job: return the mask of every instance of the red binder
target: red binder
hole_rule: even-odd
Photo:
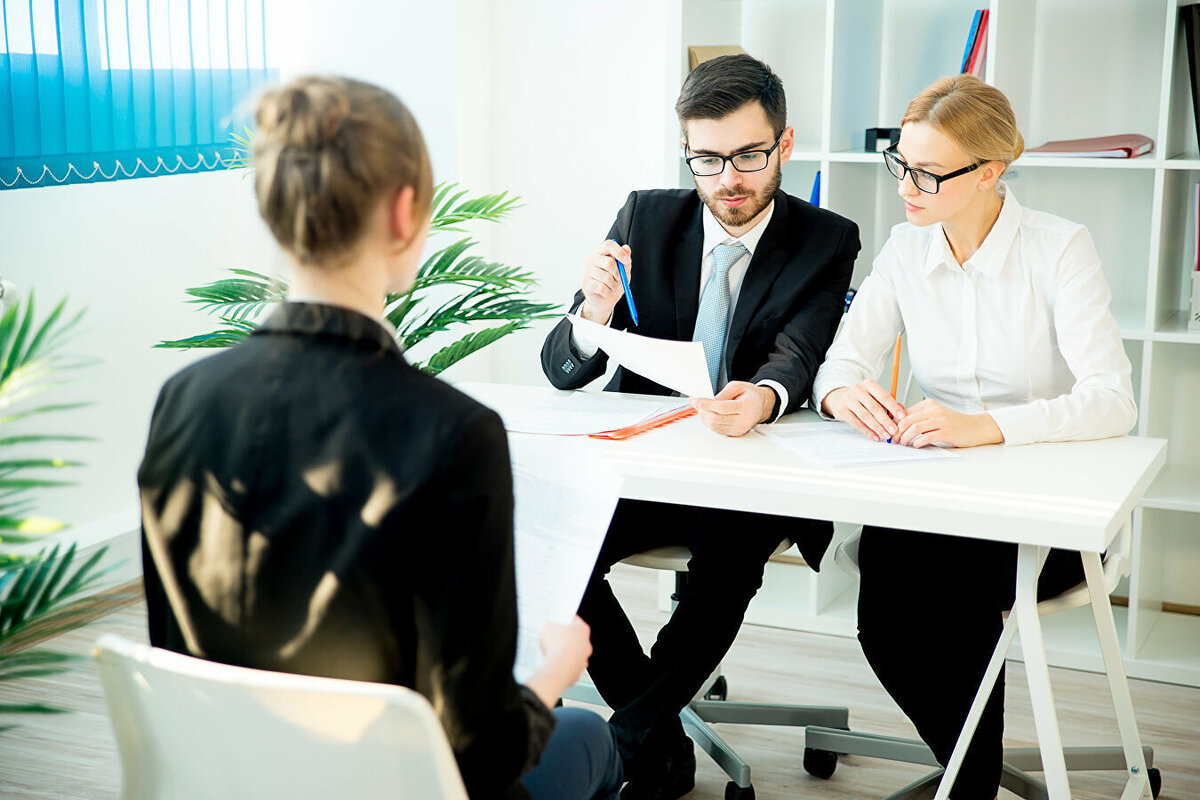
[[[592,433],[588,437],[601,439],[620,440],[632,437],[653,429],[693,416],[697,413],[690,405],[665,412],[633,425],[611,431]]]
[[[1129,158],[1152,152],[1154,145],[1153,139],[1139,134],[1124,134],[1120,135],[1069,140],[1052,141],[1038,147],[1026,150],[1025,155],[1032,156],[1087,157],[1110,158]]]

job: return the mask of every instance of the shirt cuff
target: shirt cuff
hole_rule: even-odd
[[[787,390],[780,384],[773,380],[765,379],[758,382],[756,385],[761,386],[765,386],[773,390],[777,396],[778,401],[775,409],[770,419],[766,420],[766,424],[772,424],[778,420],[787,406],[789,397]]]
[[[1038,431],[1042,415],[1042,411],[1031,404],[1015,406],[986,411],[990,415],[1003,435],[1005,445],[1019,445],[1032,443],[1039,440]]]
[[[577,337],[576,328],[573,324],[569,334],[569,341],[570,345],[580,360],[587,360],[594,356],[599,349],[597,344],[585,335]],[[579,309],[582,305],[582,301],[579,305],[571,309],[570,314],[578,314]],[[605,324],[605,328],[611,325],[612,318],[611,314],[609,319]]]

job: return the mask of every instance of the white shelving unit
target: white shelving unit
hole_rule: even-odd
[[[1162,611],[1163,602],[1200,608],[1200,443],[1200,332],[1186,330],[1190,249],[1186,233],[1191,188],[1200,180],[1200,164],[1179,10],[1182,0],[856,0],[677,0],[679,39],[666,44],[678,53],[677,69],[670,66],[667,80],[681,82],[687,71],[687,46],[738,44],[773,67],[784,81],[797,150],[784,169],[784,190],[808,199],[816,172],[821,171],[821,204],[858,222],[863,246],[851,283],[860,284],[893,225],[905,219],[895,183],[878,154],[861,151],[865,128],[897,126],[908,100],[935,79],[957,71],[974,9],[990,7],[985,79],[1008,94],[1029,147],[1051,140],[1134,132],[1154,137],[1155,152],[1130,160],[1049,158],[1017,160],[1007,181],[1022,203],[1088,225],[1100,253],[1129,356],[1140,415],[1136,433],[1169,439],[1169,462],[1134,516],[1134,575],[1119,589],[1131,602],[1117,617],[1130,675],[1200,686],[1200,616]],[[749,622],[853,636],[856,585],[828,560],[821,574],[789,564],[773,564],[747,618]],[[1100,670],[1099,650],[1088,615],[1065,613],[1047,621],[1047,646],[1054,665]],[[675,145],[668,147],[668,170],[685,188],[694,185]]]

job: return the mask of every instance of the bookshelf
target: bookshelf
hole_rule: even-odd
[[[988,6],[991,17],[984,78],[1008,94],[1029,147],[1051,140],[1134,132],[1152,136],[1156,151],[1131,160],[1048,158],[1018,160],[1008,182],[1023,204],[1087,224],[1099,250],[1130,360],[1139,413],[1136,433],[1169,439],[1169,462],[1134,515],[1134,572],[1117,592],[1129,597],[1129,609],[1119,612],[1119,629],[1131,676],[1200,686],[1200,616],[1163,610],[1200,604],[1200,459],[1200,332],[1186,330],[1188,193],[1200,179],[1200,166],[1179,12],[1183,0],[809,0],[673,0],[679,38],[666,44],[679,55],[668,67],[669,97],[686,74],[688,45],[736,45],[771,64],[785,82],[797,151],[784,169],[783,189],[807,200],[817,170],[822,174],[821,204],[858,222],[863,246],[851,283],[860,284],[893,225],[905,220],[894,182],[877,154],[860,150],[864,128],[896,126],[909,99],[935,79],[957,71],[974,9]],[[853,636],[856,583],[829,563],[820,574],[792,564],[772,564],[747,617],[749,622]],[[1088,614],[1065,613],[1046,620],[1048,652],[1055,665],[1096,670],[1103,668]],[[688,188],[692,182],[673,142],[667,149],[666,173]]]

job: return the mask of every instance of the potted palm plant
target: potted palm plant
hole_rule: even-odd
[[[54,674],[67,669],[77,656],[34,647],[43,640],[78,626],[90,617],[89,593],[112,567],[100,568],[104,548],[77,565],[75,544],[64,549],[58,543],[33,553],[13,551],[65,528],[62,522],[33,514],[34,491],[68,483],[55,475],[80,463],[33,452],[49,445],[88,438],[27,429],[30,420],[41,420],[84,404],[32,402],[32,398],[57,386],[64,374],[86,365],[85,360],[61,354],[60,349],[81,319],[82,312],[66,317],[66,301],[61,302],[43,322],[36,324],[32,294],[26,303],[10,305],[0,318],[0,682]],[[22,713],[53,713],[62,710],[50,705],[0,703],[0,718]],[[0,723],[0,731],[13,727]]]
[[[414,365],[435,375],[467,356],[538,319],[556,317],[560,312],[556,305],[534,301],[530,296],[537,283],[535,276],[522,268],[488,261],[472,252],[478,242],[465,234],[431,254],[420,267],[412,289],[387,296],[385,315],[396,329],[398,342],[407,351],[437,334],[449,333],[454,339]],[[257,326],[258,317],[268,304],[282,300],[287,291],[286,281],[246,269],[232,269],[233,276],[186,290],[194,304],[220,320],[218,329],[181,339],[161,341],[157,348],[195,348],[228,347],[247,337]],[[437,186],[432,208],[431,233],[465,233],[462,226],[475,221],[499,222],[518,207],[518,199],[505,193],[471,197],[454,182]]]

